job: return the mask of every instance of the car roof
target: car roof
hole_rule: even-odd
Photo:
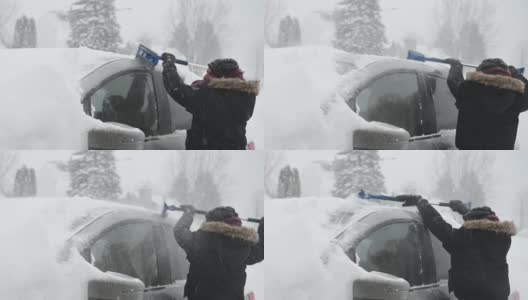
[[[149,71],[153,69],[143,62],[137,59],[131,57],[129,58],[121,58],[109,61],[101,65],[97,68],[93,70],[81,79],[81,86],[82,94],[84,95],[100,85],[103,81],[112,76],[119,73],[130,71]]]

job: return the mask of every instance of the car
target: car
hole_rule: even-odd
[[[358,69],[354,69],[345,75],[341,84],[343,97],[350,108],[365,120],[375,125],[355,130],[353,136],[353,147],[358,150],[393,149],[409,149],[440,150],[455,149],[455,134],[458,112],[455,106],[455,100],[449,89],[446,81],[449,67],[436,63],[424,63],[415,61],[384,57],[369,57],[370,62]],[[341,66],[350,64],[351,59],[342,55],[336,60]],[[358,60],[354,55],[352,60]]]
[[[420,216],[416,210],[380,206],[353,215],[349,224],[330,242],[339,246],[349,259],[363,269],[376,275],[372,277],[356,279],[353,284],[354,299],[398,299],[445,300],[450,299],[447,283],[450,266],[450,256],[442,246],[441,242],[424,226]]]
[[[86,114],[104,122],[118,124],[124,130],[111,130],[107,128],[95,129],[88,134],[88,149],[99,150],[109,149],[114,150],[138,149],[153,150],[162,150],[167,149],[178,150],[185,149],[185,135],[174,131],[190,129],[193,116],[169,96],[165,89],[161,72],[161,67],[153,67],[137,57],[120,57],[104,63],[82,78],[81,83],[82,97],[81,102]]]
[[[24,297],[20,293],[62,299],[63,294],[49,295],[45,293],[68,286],[70,289],[78,285],[79,289],[72,289],[74,295],[68,294],[66,299],[86,299],[91,300],[104,299],[139,300],[183,300],[184,288],[189,267],[185,252],[177,243],[173,234],[173,227],[180,215],[177,211],[164,218],[160,212],[107,201],[100,201],[84,198],[32,198],[28,199],[14,199],[18,202],[11,206],[11,214],[16,214],[30,203],[33,208],[47,213],[37,213],[41,216],[42,225],[38,232],[53,239],[47,239],[46,245],[36,241],[41,247],[29,257],[33,263],[31,271],[40,281],[39,274],[45,274],[49,278],[57,278],[66,274],[68,282],[64,279],[46,281],[46,290],[37,284],[28,285],[26,281],[31,281],[27,276],[19,276],[23,282],[10,282],[12,286],[24,285],[24,291],[16,290],[14,295],[16,299]],[[40,240],[33,235],[35,230],[25,231],[21,227],[17,233],[25,240]],[[26,213],[21,215],[32,223],[39,222]],[[23,271],[27,268],[19,267],[12,264],[14,273]],[[247,299],[256,299],[255,294],[248,290]],[[50,269],[50,257],[55,257],[56,261]],[[50,249],[57,254],[47,255]],[[60,245],[49,248],[49,244]],[[72,274],[67,271],[74,268]]]

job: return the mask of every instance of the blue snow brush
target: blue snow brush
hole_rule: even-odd
[[[178,206],[173,205],[169,205],[165,202],[164,201],[162,213],[162,217],[166,217],[168,211],[178,211],[185,212],[185,209]],[[260,223],[260,220],[255,218],[240,218],[241,220],[254,223]],[[194,212],[196,214],[205,215],[208,213],[207,211],[195,209]]]
[[[425,62],[427,61],[441,63],[448,64],[448,62],[444,59],[435,58],[431,57],[427,57],[427,56],[419,52],[413,50],[409,50],[408,53],[407,59],[410,60],[421,62]],[[462,65],[468,67],[477,69],[475,68],[479,67],[476,65],[466,64],[462,63]],[[517,69],[520,74],[524,74],[525,68],[519,68]]]
[[[370,194],[362,190],[358,193],[358,197],[361,199],[368,200],[379,200],[397,202],[401,203],[395,196],[381,195]],[[439,203],[429,203],[432,205],[442,206],[449,207],[449,203],[445,202],[441,202]]]
[[[136,59],[138,59],[146,63],[152,67],[153,68],[158,65],[161,60],[162,60],[160,56],[154,51],[141,44],[140,44],[136,55]],[[178,59],[174,59],[174,63],[181,65],[194,67],[199,68],[206,69],[209,67],[208,66],[197,64],[191,63],[187,61]]]

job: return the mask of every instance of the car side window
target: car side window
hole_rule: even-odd
[[[115,122],[125,124],[140,129],[148,136],[155,134],[158,126],[156,101],[153,80],[151,74],[143,72],[137,72],[135,73],[128,73],[113,79],[106,83],[92,94],[89,99],[91,107],[92,116],[104,122]]]
[[[173,229],[169,227],[161,227],[161,237],[159,250],[160,264],[159,262],[160,276],[160,283],[163,285],[168,285],[175,282],[177,280],[185,280],[188,273],[189,267],[189,263],[186,258],[186,253],[177,243],[174,237]]]
[[[396,223],[384,226],[378,229],[359,242],[355,249],[355,260],[358,265],[368,271],[377,271],[393,275],[407,280],[411,286],[422,285],[421,275],[422,269],[419,246],[419,233],[415,223]]]
[[[434,256],[435,263],[437,271],[438,279],[442,280],[448,280],[448,273],[451,266],[451,259],[449,253],[444,249],[442,243],[434,235],[430,234],[432,245]]]
[[[155,286],[159,285],[157,262],[157,257],[153,240],[154,233],[152,225],[148,223],[132,223],[119,225],[105,233],[92,245],[90,249],[91,263],[100,270],[104,272],[110,271],[127,275],[142,280],[146,287]]]
[[[455,99],[448,87],[447,83],[446,78],[439,77],[430,75],[427,75],[427,84],[429,91],[432,96],[434,103],[436,117],[437,131],[444,130],[456,129],[457,123],[458,111],[455,105]]]
[[[395,73],[378,78],[372,83],[360,92],[356,98],[356,110],[362,118],[368,121],[375,121],[390,124],[405,129],[413,136],[420,135],[422,130],[420,107],[420,92],[418,82],[418,76],[414,73]]]

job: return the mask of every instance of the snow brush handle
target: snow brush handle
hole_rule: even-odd
[[[164,207],[163,209],[162,216],[166,216],[168,210],[169,211],[178,211],[185,212],[185,209],[182,208],[178,206],[172,205],[168,205],[165,203],[164,202]],[[241,220],[254,223],[260,223],[260,220],[255,218],[240,218]],[[206,215],[208,213],[207,211],[195,209],[194,212],[194,213],[202,215]]]

